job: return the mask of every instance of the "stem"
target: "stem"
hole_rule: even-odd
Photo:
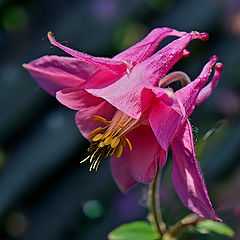
[[[158,169],[155,177],[150,185],[149,190],[149,209],[151,214],[151,218],[150,220],[152,224],[159,236],[159,238],[163,235],[166,229],[165,225],[162,219],[160,205],[160,184],[161,174],[161,170]]]
[[[177,236],[183,231],[188,228],[192,226],[195,226],[196,224],[204,219],[195,214],[190,214],[188,215],[178,222],[173,226],[169,227],[167,231],[166,230],[166,226],[162,219],[160,205],[160,188],[161,170],[158,169],[155,177],[149,187],[149,206],[150,214],[149,219],[156,232],[158,235],[158,239],[167,240],[177,240]]]
[[[178,239],[176,237],[183,231],[189,228],[194,226],[201,221],[205,220],[204,219],[195,214],[190,214],[188,215],[178,222],[173,226],[170,227],[166,233],[162,236],[162,240],[174,240]]]
[[[156,181],[155,198],[156,210],[156,214],[161,231],[163,234],[166,230],[166,226],[164,222],[163,221],[161,212],[160,203],[160,188],[162,172],[163,171],[159,170],[156,176]]]
[[[189,214],[181,220],[181,221],[177,223],[168,230],[170,231],[168,231],[171,236],[174,237],[179,235],[179,233],[188,228],[192,226],[194,226],[201,221],[205,220],[204,219],[195,214]]]

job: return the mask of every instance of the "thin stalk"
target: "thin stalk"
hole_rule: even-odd
[[[177,236],[183,231],[194,226],[199,223],[199,222],[204,220],[204,218],[202,218],[195,214],[190,214],[188,215],[178,222],[173,226],[170,227],[166,233],[162,236],[162,240],[177,240]]]
[[[155,177],[150,185],[149,190],[149,208],[151,215],[150,221],[158,234],[160,239],[162,237],[165,231],[165,225],[162,220],[160,206],[160,199],[159,201],[160,193],[160,186],[161,170],[158,170]]]
[[[173,226],[169,228],[169,233],[173,238],[179,235],[179,233],[180,233],[186,229],[192,226],[194,226],[198,223],[204,220],[204,218],[202,218],[195,214],[189,214]]]
[[[166,226],[164,222],[163,221],[161,212],[160,203],[160,188],[162,172],[163,171],[159,170],[157,175],[156,176],[156,182],[155,197],[156,209],[156,213],[160,229],[163,234],[166,230]]]

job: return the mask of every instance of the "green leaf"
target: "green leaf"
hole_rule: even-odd
[[[215,233],[232,237],[234,236],[234,232],[230,227],[223,223],[216,222],[209,220],[205,220],[200,222],[195,226],[195,230],[196,230],[201,233],[211,233],[209,232]]]
[[[134,222],[122,225],[118,227],[111,232],[110,232],[108,236],[109,240],[155,240],[156,238],[156,234],[149,223],[144,221],[136,221],[138,222]]]

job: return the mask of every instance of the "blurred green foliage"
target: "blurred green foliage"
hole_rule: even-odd
[[[90,200],[85,203],[84,203],[83,207],[83,211],[86,216],[93,219],[100,217],[103,213],[103,207],[101,203],[99,201],[95,200]]]
[[[22,30],[25,26],[26,28],[27,20],[27,14],[23,7],[17,6],[8,6],[3,13],[2,19],[3,25],[6,30],[11,31]]]

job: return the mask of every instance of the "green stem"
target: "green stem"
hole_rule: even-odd
[[[176,240],[178,235],[183,231],[188,228],[192,226],[195,226],[196,224],[204,219],[195,214],[190,214],[185,217],[174,225],[174,226],[169,227],[166,231],[166,226],[162,219],[160,205],[160,188],[161,170],[158,169],[158,170],[155,177],[149,187],[149,206],[150,214],[149,219],[153,227],[158,235],[157,237],[158,239],[167,240]]]
[[[183,231],[194,226],[201,221],[205,220],[204,219],[195,214],[190,214],[188,215],[178,222],[173,226],[170,227],[166,233],[162,236],[162,240],[177,240],[177,236]]]
[[[174,237],[178,236],[181,232],[190,227],[194,226],[201,221],[205,220],[204,219],[195,214],[189,214],[169,229],[169,231],[168,231],[171,236]]]
[[[163,221],[161,213],[160,202],[160,189],[162,188],[160,188],[162,172],[163,171],[159,170],[157,175],[156,176],[156,184],[155,197],[156,209],[156,213],[160,229],[163,234],[166,230],[166,226],[164,222]]]
[[[161,174],[161,170],[158,170],[154,179],[150,185],[149,190],[149,211],[150,209],[151,216],[150,220],[155,230],[158,234],[159,235],[159,239],[162,237],[165,231],[165,225],[162,220],[160,205],[160,184]]]

